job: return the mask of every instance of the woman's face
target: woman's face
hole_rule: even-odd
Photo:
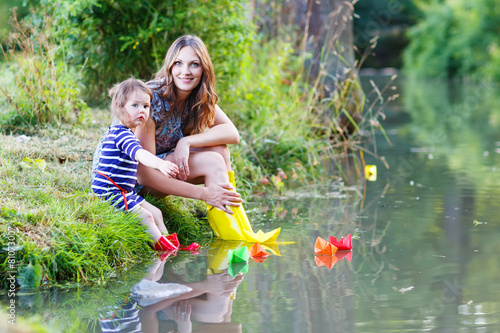
[[[173,79],[173,81],[177,89],[178,97],[183,98],[187,98],[191,91],[197,87],[201,81],[203,70],[201,62],[194,49],[190,46],[185,46],[180,51],[174,62],[173,66],[171,68],[171,72]]]

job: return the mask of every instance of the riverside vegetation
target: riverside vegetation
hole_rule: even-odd
[[[0,196],[1,287],[6,288],[6,280],[3,275],[8,271],[7,227],[15,228],[15,262],[17,269],[17,283],[21,289],[62,285],[102,284],[143,260],[155,256],[147,243],[148,237],[134,215],[117,212],[91,194],[90,185],[91,160],[97,142],[110,122],[109,111],[88,104],[88,96],[104,92],[103,83],[96,78],[103,64],[111,70],[114,53],[104,53],[108,62],[93,58],[92,54],[83,62],[79,37],[96,33],[95,26],[78,27],[78,20],[83,18],[97,2],[62,1],[53,15],[42,18],[34,11],[21,22],[13,17],[10,44],[3,48],[2,78],[0,113],[2,148],[0,152],[0,180],[3,190]],[[383,100],[381,91],[391,88],[389,84],[381,90],[374,87],[374,98],[368,104],[357,80],[357,67],[348,68],[346,76],[340,79],[333,98],[324,98],[321,87],[322,77],[308,83],[303,57],[295,53],[295,41],[301,37],[265,39],[237,13],[240,8],[236,1],[220,0],[208,3],[201,0],[197,11],[210,22],[211,9],[222,7],[231,12],[227,24],[235,29],[224,42],[220,36],[227,33],[224,29],[199,28],[200,35],[218,33],[203,39],[215,41],[211,49],[219,50],[213,55],[214,64],[222,64],[218,71],[220,104],[240,130],[241,142],[231,149],[234,168],[238,174],[237,187],[246,198],[255,193],[272,197],[298,186],[305,186],[319,182],[339,181],[342,176],[341,161],[348,159],[352,169],[359,173],[364,162],[360,150],[374,155],[369,137],[373,130],[382,129],[377,119],[383,117],[382,106],[396,96]],[[162,210],[169,231],[178,233],[181,243],[195,241],[203,245],[211,241],[212,233],[205,218],[206,210],[204,203],[176,197],[163,199],[147,198]],[[137,49],[142,42],[151,42],[156,48],[161,44],[153,36],[171,23],[155,21],[145,31],[136,26],[139,35],[120,38],[122,52],[136,53],[132,60],[148,58],[155,64],[155,56]],[[181,7],[182,11],[169,12],[174,22],[192,14],[192,9]],[[343,115],[357,129],[349,136],[339,120]],[[101,3],[99,15],[111,15],[112,10]],[[58,40],[65,28],[71,30],[66,39]],[[125,75],[135,74],[146,80],[146,73],[131,71]],[[110,80],[121,79],[116,72],[107,74]],[[128,9],[136,5],[126,0],[121,6]],[[95,15],[91,24],[103,24]],[[137,64],[132,61],[124,68],[134,68]],[[73,17],[63,25],[62,19]],[[41,6],[50,6],[41,0]]]

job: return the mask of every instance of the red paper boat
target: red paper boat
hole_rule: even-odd
[[[317,265],[317,267],[326,266],[330,271],[335,264],[338,260],[338,258],[334,255],[335,256],[316,255],[315,257],[315,261]]]
[[[351,234],[349,234],[344,238],[346,239],[341,238],[339,242],[335,237],[329,236],[329,241],[333,246],[337,247],[339,251],[348,250],[352,250],[352,247]]]
[[[173,234],[165,235],[168,240],[176,247],[180,250],[185,251],[189,251],[193,254],[197,254],[200,246],[196,243],[194,242],[189,245],[190,246],[180,245],[178,238],[178,237],[176,233],[171,233]]]
[[[263,263],[265,260],[269,255],[265,250],[260,244],[256,242],[251,248],[249,254],[255,262]]]
[[[328,242],[320,237],[317,237],[317,239],[314,246],[315,254],[318,255],[333,256],[337,251],[337,247]]]

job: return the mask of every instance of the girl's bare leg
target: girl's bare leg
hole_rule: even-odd
[[[141,223],[147,227],[147,231],[151,236],[156,243],[162,235],[162,232],[159,227],[156,221],[159,218],[158,213],[160,214],[160,218],[162,221],[161,212],[158,208],[146,202],[143,202],[138,210],[139,215],[141,218]],[[163,226],[166,233],[166,230],[164,224]],[[163,221],[160,223],[163,224]]]
[[[154,220],[155,223],[161,233],[168,233],[167,229],[164,223],[163,218],[162,212],[155,206],[146,201],[144,201],[141,205],[142,207],[147,209],[148,211],[152,213]]]

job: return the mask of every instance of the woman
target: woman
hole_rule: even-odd
[[[231,170],[230,156],[227,145],[239,143],[239,134],[233,123],[217,105],[218,97],[215,91],[215,76],[213,66],[206,47],[199,37],[187,35],[177,39],[168,50],[163,66],[156,75],[155,80],[148,83],[154,92],[151,104],[151,116],[148,121],[137,129],[136,134],[143,148],[160,157],[172,162],[178,166],[179,172],[177,179],[171,179],[153,169],[140,165],[138,169],[138,181],[145,191],[157,196],[174,195],[203,200],[210,206],[208,217],[210,224],[216,235],[224,239],[259,241],[267,241],[272,238],[276,239],[279,230],[267,235],[260,232],[257,238],[251,227],[241,204],[240,195],[234,191],[234,176]],[[193,184],[205,184],[204,188]]]
[[[136,134],[144,148],[178,165],[180,169],[177,179],[169,179],[158,172],[151,172],[146,167],[139,165],[138,180],[145,190],[158,196],[175,195],[202,200],[230,214],[233,212],[226,206],[240,207],[241,199],[229,183],[227,171],[231,170],[227,144],[235,144],[239,142],[239,135],[237,129],[226,115],[216,104],[218,98],[215,92],[215,77],[212,64],[205,46],[199,38],[194,36],[183,36],[174,42],[167,54],[163,66],[158,72],[154,81],[148,83],[153,90],[153,96],[150,119],[137,130]],[[205,188],[194,185],[205,183]]]

